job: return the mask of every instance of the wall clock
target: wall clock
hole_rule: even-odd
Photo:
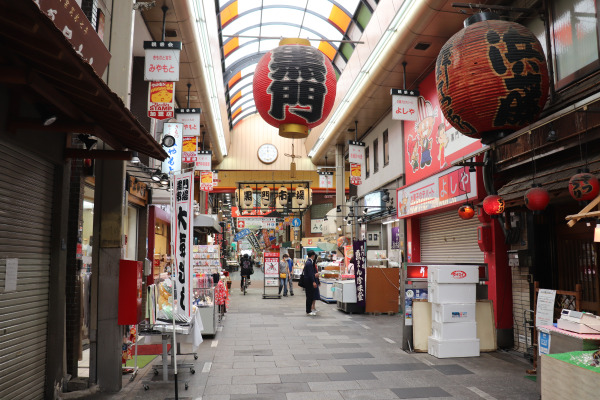
[[[271,164],[276,161],[278,155],[278,151],[276,147],[272,144],[264,144],[259,147],[257,154],[260,161],[266,164]]]

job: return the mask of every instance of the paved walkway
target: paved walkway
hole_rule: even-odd
[[[424,353],[407,353],[401,349],[401,333],[399,316],[349,315],[337,310],[335,305],[317,302],[318,316],[306,316],[304,309],[305,298],[301,289],[296,288],[295,296],[278,299],[262,299],[263,290],[258,271],[246,297],[239,292],[239,281],[234,281],[230,307],[224,319],[222,328],[214,339],[206,338],[198,350],[198,360],[194,361],[191,356],[184,356],[184,362],[195,362],[197,372],[193,375],[187,370],[180,371],[178,380],[188,382],[189,390],[180,384],[179,399],[206,400],[261,399],[267,400],[408,399],[452,398],[457,399],[540,399],[536,384],[525,377],[525,370],[531,366],[521,357],[504,352],[484,353],[476,358],[439,359]],[[148,365],[132,383],[125,376],[122,391],[114,395],[96,394],[89,399],[165,399],[174,397],[174,384],[150,384],[149,390],[145,391],[141,382],[154,377]]]

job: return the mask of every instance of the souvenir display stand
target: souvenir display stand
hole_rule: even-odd
[[[216,335],[218,324],[218,309],[215,303],[215,275],[220,280],[220,271],[221,267],[220,262],[219,245],[194,245],[192,262],[193,272],[193,287],[194,299],[193,304],[198,308],[203,327],[202,334],[207,335]]]
[[[341,273],[340,268],[340,262],[322,262],[318,264],[320,272],[320,281],[321,285],[320,290],[320,297],[321,301],[328,303],[337,302],[334,298],[334,286],[336,282],[340,277]]]

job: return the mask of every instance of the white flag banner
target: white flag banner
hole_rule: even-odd
[[[192,221],[193,210],[194,177],[192,172],[174,175],[174,188],[173,192],[174,199],[173,203],[174,207],[171,224],[173,228],[174,246],[175,273],[177,282],[177,299],[178,313],[190,319],[192,314],[191,271],[191,250],[193,226],[193,219]]]

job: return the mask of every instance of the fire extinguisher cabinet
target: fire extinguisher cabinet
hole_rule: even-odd
[[[143,262],[139,261],[124,260],[120,260],[119,277],[119,300],[118,325],[134,325],[139,323],[143,319],[142,300],[142,293],[143,289],[142,280]]]

